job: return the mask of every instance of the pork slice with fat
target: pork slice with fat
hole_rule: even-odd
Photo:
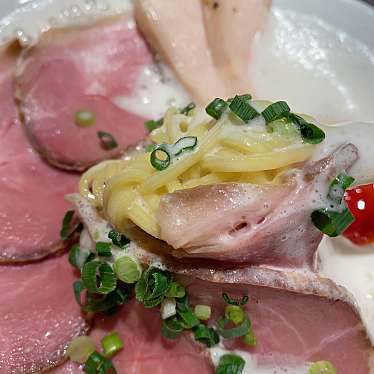
[[[224,83],[212,58],[207,41],[204,25],[202,8],[200,0],[191,0],[184,2],[182,8],[179,2],[172,0],[135,0],[135,18],[141,30],[150,44],[173,69],[179,79],[198,103],[204,105],[211,101],[215,97],[226,97],[227,92]]]
[[[161,237],[176,250],[174,254],[180,257],[206,258],[230,262],[260,264],[289,267],[312,267],[314,254],[323,235],[313,225],[310,217],[313,210],[323,207],[323,198],[327,196],[328,187],[334,177],[341,172],[348,169],[358,158],[358,149],[350,143],[339,147],[327,157],[315,163],[309,163],[291,173],[284,184],[277,186],[242,184],[233,183],[203,186],[174,192],[163,197],[158,210],[158,220],[161,230]]]
[[[88,329],[86,322],[81,315],[80,309],[74,298],[72,290],[72,284],[76,278],[72,268],[67,259],[67,255],[32,264],[18,265],[0,265],[0,313],[1,317],[0,330],[0,373],[4,374],[19,373],[39,373],[64,361],[64,355],[68,344],[75,336],[86,333]]]
[[[38,44],[25,51],[19,63],[16,78],[16,95],[27,131],[36,149],[51,163],[65,169],[83,170],[103,160],[117,156],[128,146],[142,139],[146,134],[144,118],[119,108],[114,102],[119,95],[130,96],[135,89],[136,82],[143,68],[152,62],[152,56],[134,24],[132,13],[103,20],[91,25],[51,30],[42,35]],[[93,125],[86,127],[79,126],[75,118],[76,113],[83,110],[90,112],[94,115]],[[104,147],[98,135],[99,131],[111,134],[119,145],[111,150]]]
[[[14,44],[0,51],[0,102],[2,114],[0,121],[0,233],[1,240],[0,249],[0,262],[14,262],[36,260],[63,248],[59,233],[62,218],[69,205],[64,200],[64,195],[75,191],[79,176],[58,171],[48,166],[30,146],[18,118],[17,109],[12,97],[12,77],[15,61],[18,55],[18,49]]]
[[[218,67],[228,89],[228,94],[233,95],[251,92],[252,86],[249,79],[249,71],[251,48],[253,40],[257,32],[264,26],[269,9],[271,4],[271,0],[233,0],[229,1],[221,0],[202,0],[201,2],[203,7],[205,27],[209,46],[212,53],[213,61]]]

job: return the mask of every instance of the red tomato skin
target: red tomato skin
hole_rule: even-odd
[[[350,210],[355,217],[355,221],[344,231],[343,235],[354,243],[354,244],[361,245],[369,244],[374,242],[374,184],[367,184],[365,185],[356,186],[346,191],[344,198]]]

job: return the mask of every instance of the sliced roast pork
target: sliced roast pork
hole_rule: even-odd
[[[253,39],[256,34],[264,25],[271,4],[271,0],[232,0],[230,1],[220,0],[201,1],[204,13],[204,19],[208,42],[212,55],[214,63],[216,64],[225,80],[226,85],[230,86],[230,94],[245,93],[251,90],[252,86],[249,80],[249,75],[250,53]]]
[[[215,97],[227,97],[225,85],[213,60],[208,45],[204,25],[202,8],[200,0],[190,0],[183,3],[182,10],[179,2],[172,0],[135,0],[135,18],[141,30],[150,44],[173,69],[179,79],[191,94],[194,100],[203,105],[207,104]]]
[[[0,103],[1,107],[0,132],[0,233],[1,240],[0,249],[0,262],[11,262],[35,260],[63,248],[59,233],[62,218],[69,205],[64,200],[64,194],[77,190],[78,176],[64,173],[49,167],[30,146],[18,117],[15,103],[12,99],[12,90],[11,79],[18,50],[15,46],[11,46],[0,53]]]
[[[32,264],[22,265],[0,265],[0,313],[1,317],[0,330],[0,373],[4,374],[17,373],[36,373],[61,363],[64,359],[65,350],[72,338],[87,331],[88,327],[74,298],[72,290],[72,284],[76,279],[66,255]]]
[[[48,161],[60,167],[68,169],[82,170],[104,159],[115,157],[128,146],[145,137],[144,119],[116,106],[113,101],[118,95],[131,96],[137,79],[143,68],[152,62],[152,57],[144,41],[139,34],[130,13],[98,22],[94,25],[51,30],[44,34],[37,45],[26,51],[20,61],[17,76],[17,95],[26,128],[35,147]]]
[[[311,268],[315,251],[323,235],[313,226],[310,216],[313,210],[324,207],[323,198],[327,196],[328,187],[332,179],[341,172],[348,169],[357,159],[358,151],[355,146],[348,144],[337,149],[329,156],[315,163],[309,163],[293,172],[288,173],[285,183],[279,186],[240,184],[224,184],[203,186],[174,192],[162,197],[157,217],[161,228],[161,238],[173,247],[177,256],[184,257],[207,258],[232,262],[259,264],[268,264],[289,267],[307,267]]]

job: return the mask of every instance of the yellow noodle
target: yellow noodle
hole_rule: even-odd
[[[182,136],[195,136],[199,140],[194,150],[182,153],[180,157],[173,160],[167,169],[160,171],[153,168],[150,162],[150,153],[145,152],[129,160],[105,161],[85,172],[80,180],[80,193],[94,205],[101,209],[106,218],[120,231],[124,231],[128,224],[132,222],[153,236],[159,237],[159,227],[157,223],[156,215],[161,199],[164,195],[178,190],[212,184],[229,183],[278,184],[284,183],[282,174],[294,164],[306,160],[311,156],[314,146],[302,143],[300,136],[289,137],[265,131],[251,131],[250,127],[243,127],[230,123],[230,116],[224,115],[220,121],[197,121],[193,114],[183,115],[173,107],[166,112],[163,125],[150,134],[150,139],[157,143],[173,144]]]

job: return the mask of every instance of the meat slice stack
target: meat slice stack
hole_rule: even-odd
[[[66,169],[83,170],[105,159],[117,156],[128,146],[142,139],[146,133],[143,118],[119,108],[111,101],[118,96],[131,96],[137,79],[143,67],[152,63],[152,57],[144,41],[140,36],[130,15],[126,15],[107,19],[88,26],[59,29],[49,31],[42,36],[38,44],[25,52],[20,60],[16,78],[18,99],[27,132],[35,146],[45,159],[53,164]],[[94,122],[90,127],[76,125],[75,114],[81,111],[89,111],[94,117]],[[104,148],[98,136],[98,131],[112,134],[118,146],[111,149]]]

